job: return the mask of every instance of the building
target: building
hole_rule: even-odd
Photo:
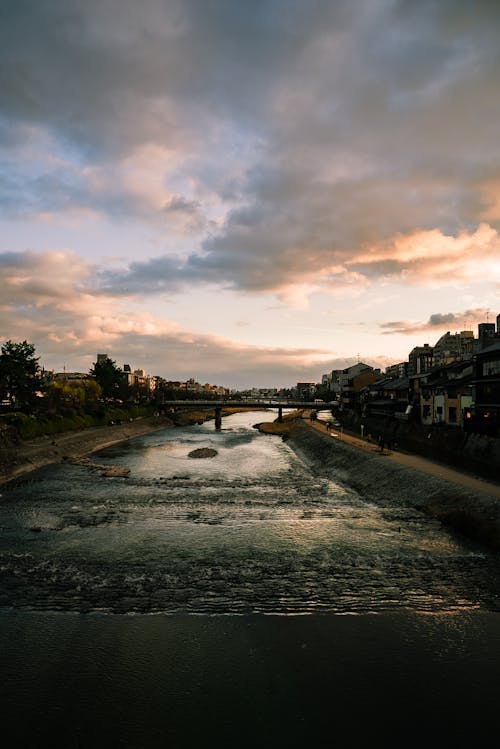
[[[409,379],[406,377],[395,378],[391,377],[386,377],[364,387],[361,392],[362,412],[363,416],[373,415],[384,416],[392,416],[402,420],[406,420],[408,416],[408,407]]]
[[[90,380],[95,380],[94,376],[88,373],[72,372],[68,372],[64,371],[62,372],[53,373],[49,379],[59,382],[63,382],[71,384],[82,384]]]
[[[407,376],[408,372],[408,362],[402,362],[388,366],[386,369],[385,374],[389,377],[398,378],[402,378]]]
[[[472,392],[472,400],[470,408],[466,415],[466,430],[496,436],[500,434],[500,339],[478,352],[473,359]]]
[[[332,371],[332,378],[331,389],[339,402],[341,407],[352,407],[359,402],[359,395],[363,388],[368,385],[381,379],[381,374],[380,369],[375,369],[363,362],[359,362],[343,370],[336,370]]]
[[[129,386],[133,386],[134,384],[134,376],[132,372],[131,368],[129,364],[124,364],[123,367],[123,372],[124,380],[128,387]]]
[[[410,377],[430,371],[433,365],[433,359],[434,349],[427,342],[424,345],[413,348],[409,355],[408,362],[408,376]]]
[[[433,348],[433,367],[445,366],[454,362],[464,360],[472,357],[473,351],[474,336],[473,331],[466,330],[459,333],[451,334],[449,330],[437,341]]]
[[[451,426],[463,426],[466,410],[472,404],[472,386],[473,364],[471,360],[464,360],[440,368],[436,368],[431,372],[420,378],[419,398],[420,418],[421,423],[429,425],[434,424],[445,424]]]
[[[474,353],[477,353],[493,345],[500,340],[500,313],[496,319],[496,328],[494,323],[480,323],[478,326],[478,338],[474,343]]]
[[[302,399],[306,401],[314,397],[316,390],[316,382],[298,382],[295,389],[297,398]]]

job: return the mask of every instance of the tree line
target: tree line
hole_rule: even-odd
[[[70,382],[62,380],[55,380],[48,376],[40,366],[34,345],[26,341],[16,342],[9,340],[0,347],[0,399],[4,408],[26,411],[34,410],[42,400],[47,408],[57,409],[63,406],[81,407],[103,400],[130,400],[144,395],[140,387],[129,386],[122,370],[109,356],[94,363],[89,372],[90,378],[79,382]]]
[[[28,413],[41,410],[58,411],[65,407],[95,409],[96,405],[105,401],[126,404],[142,404],[153,401],[158,402],[165,400],[191,400],[199,397],[199,392],[190,390],[187,386],[180,389],[173,386],[175,384],[160,377],[155,377],[155,388],[152,394],[144,384],[139,382],[129,383],[126,372],[122,369],[108,356],[100,358],[93,365],[89,372],[89,378],[76,382],[63,379],[55,379],[41,368],[34,344],[25,341],[15,342],[9,340],[0,347],[0,401],[4,410],[12,411],[17,410]],[[218,395],[205,391],[203,399],[216,399]]]

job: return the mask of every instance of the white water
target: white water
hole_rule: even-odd
[[[53,466],[6,488],[0,508],[2,581],[0,605],[47,610],[124,612],[259,613],[297,614],[321,612],[362,613],[400,609],[433,612],[497,608],[498,573],[495,557],[445,530],[440,524],[412,510],[391,505],[390,496],[385,507],[373,506],[334,479],[317,478],[280,438],[261,435],[251,425],[266,417],[260,413],[242,413],[224,419],[222,432],[216,433],[212,423],[155,433],[109,449],[94,457],[96,462],[130,467],[130,478],[105,478],[83,467],[67,465]],[[214,459],[192,459],[188,453],[203,446],[218,450]]]
[[[184,749],[203,746],[324,747],[336,742],[361,747],[379,738],[385,746],[401,746],[410,734],[416,742],[488,746],[498,735],[497,697],[500,668],[500,627],[497,556],[463,541],[416,512],[396,506],[393,496],[382,506],[373,506],[336,481],[315,477],[279,438],[262,436],[250,426],[264,415],[242,414],[224,420],[223,433],[215,435],[212,424],[154,434],[96,455],[96,462],[131,466],[131,478],[108,479],[81,467],[66,465],[48,468],[4,488],[0,508],[0,646],[2,657],[3,736],[12,746],[119,747],[146,749],[168,746]],[[189,460],[189,450],[203,446],[219,450],[215,459]]]

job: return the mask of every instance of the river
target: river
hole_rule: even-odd
[[[129,478],[104,478],[97,469],[64,463],[48,467],[2,487],[0,518],[2,697],[8,727],[15,732],[17,746],[37,746],[55,734],[61,746],[187,747],[216,741],[219,746],[278,746],[329,745],[342,727],[355,743],[368,735],[397,745],[403,731],[414,737],[432,730],[447,738],[490,736],[494,729],[500,673],[499,556],[443,528],[440,523],[390,501],[373,506],[333,475],[319,478],[280,438],[262,435],[251,426],[264,415],[243,412],[224,419],[220,433],[210,423],[158,432],[107,449],[91,457],[96,464],[130,467]],[[218,451],[214,458],[192,459],[188,453],[203,446]]]

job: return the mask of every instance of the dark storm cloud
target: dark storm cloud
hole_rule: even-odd
[[[384,334],[409,334],[419,332],[431,332],[435,330],[449,330],[453,332],[461,330],[470,329],[472,325],[484,322],[488,319],[489,314],[489,310],[484,308],[474,308],[455,313],[451,312],[447,313],[432,313],[426,322],[398,321],[387,322],[380,325]]]
[[[192,255],[174,262],[169,256],[132,264],[126,274],[105,277],[107,288],[154,292],[201,280],[241,289],[278,289],[321,277],[343,281],[330,270],[338,266],[369,279],[397,274],[401,268],[399,255],[366,261],[366,248],[399,236],[437,228],[446,234],[475,230],[485,210],[494,229],[500,219],[489,184],[498,174],[500,147],[498,139],[500,55],[496,36],[500,16],[495,3],[484,3],[377,0],[293,2],[282,0],[240,3],[229,0],[149,0],[143,4],[128,0],[20,0],[3,5],[0,29],[0,95],[4,116],[0,130],[0,147],[20,149],[16,165],[10,164],[0,185],[0,204],[7,214],[91,209],[118,219],[136,215],[147,221],[159,221],[154,204],[136,182],[133,190],[120,168],[141,149],[152,146],[164,149],[163,181],[169,195],[156,210],[161,217],[177,215],[181,232],[193,232]],[[53,140],[57,164],[41,165],[33,177],[29,149],[42,132]],[[193,184],[204,199],[181,193],[179,183]],[[209,223],[205,214],[217,200],[218,224]],[[95,167],[109,179],[93,179]],[[209,232],[200,243],[199,231]]]
[[[80,150],[95,150],[106,156],[129,149],[131,145],[152,141],[168,143],[177,127],[194,129],[211,123],[208,103],[215,117],[242,112],[254,121],[265,97],[266,81],[285,68],[312,31],[324,4],[313,2],[307,9],[299,2],[282,2],[258,2],[249,4],[195,0],[152,0],[139,4],[133,0],[19,0],[3,6],[0,38],[2,80],[1,92],[4,109],[16,120],[47,124]]]

